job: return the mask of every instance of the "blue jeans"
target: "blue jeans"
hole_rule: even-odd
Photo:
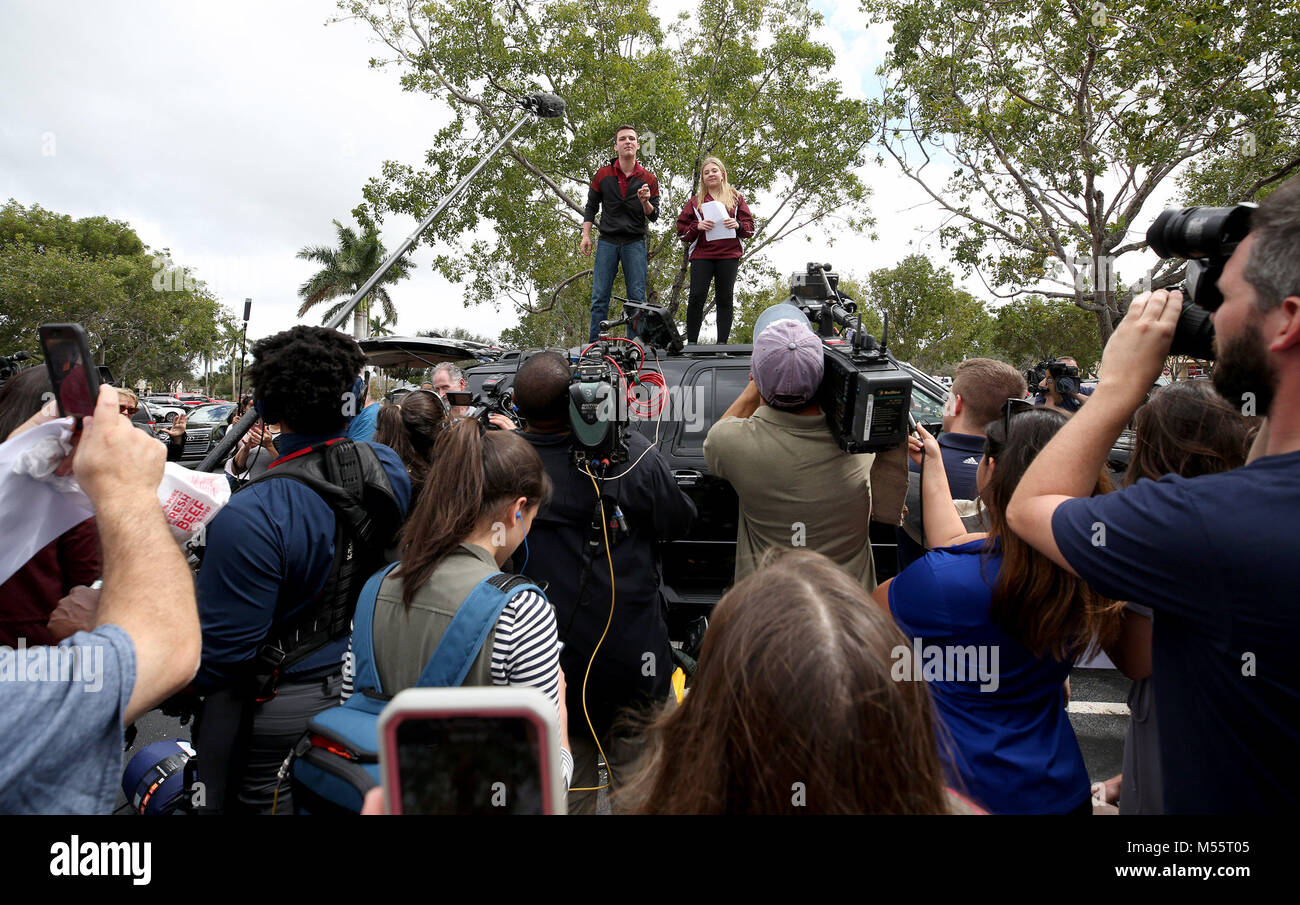
[[[589,342],[598,339],[600,321],[609,319],[609,303],[614,280],[621,260],[628,299],[642,303],[646,302],[647,256],[646,239],[640,239],[622,246],[600,239],[596,245],[593,272],[593,286]]]

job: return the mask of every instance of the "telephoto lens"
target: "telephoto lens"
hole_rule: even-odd
[[[1181,313],[1170,348],[1170,355],[1185,355],[1195,359],[1214,360],[1214,329],[1209,311],[1192,302],[1185,292]]]
[[[1147,242],[1160,258],[1180,257],[1189,259],[1204,258],[1227,258],[1249,231],[1253,204],[1242,204],[1231,207],[1194,207],[1164,210],[1147,231]]]

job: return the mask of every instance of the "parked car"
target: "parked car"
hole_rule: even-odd
[[[227,419],[236,406],[232,403],[208,403],[196,407],[188,412],[185,436],[185,444],[180,461],[182,465],[190,467],[202,460],[224,433],[227,427]]]
[[[704,458],[703,443],[709,429],[744,389],[750,374],[751,345],[688,346],[684,353],[649,361],[645,370],[660,372],[684,403],[674,412],[675,420],[633,421],[633,426],[658,446],[679,486],[695,502],[698,516],[689,536],[666,545],[662,552],[665,590],[670,610],[670,628],[687,624],[697,615],[709,612],[733,579],[739,503],[730,483],[711,474]],[[906,364],[905,368],[913,377],[912,415],[917,421],[931,425],[937,433],[948,391],[931,377]],[[895,527],[872,522],[870,532],[878,579],[882,581],[896,573],[897,554]],[[466,373],[470,391],[480,393],[484,382],[500,375],[512,375],[518,364],[519,352],[507,352],[499,361],[473,366]]]
[[[191,409],[198,406],[209,404],[212,400],[208,397],[202,394],[192,393],[180,393],[175,395],[181,405]]]

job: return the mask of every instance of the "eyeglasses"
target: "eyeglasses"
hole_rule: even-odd
[[[119,408],[121,414],[130,415],[134,414],[138,412],[138,407],[124,405],[120,405]]]

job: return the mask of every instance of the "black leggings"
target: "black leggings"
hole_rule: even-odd
[[[690,288],[687,315],[687,342],[696,345],[703,320],[705,302],[710,284],[716,277],[715,296],[718,326],[717,344],[727,344],[733,317],[733,291],[740,261],[734,258],[717,260],[707,259],[695,259],[691,261]]]

